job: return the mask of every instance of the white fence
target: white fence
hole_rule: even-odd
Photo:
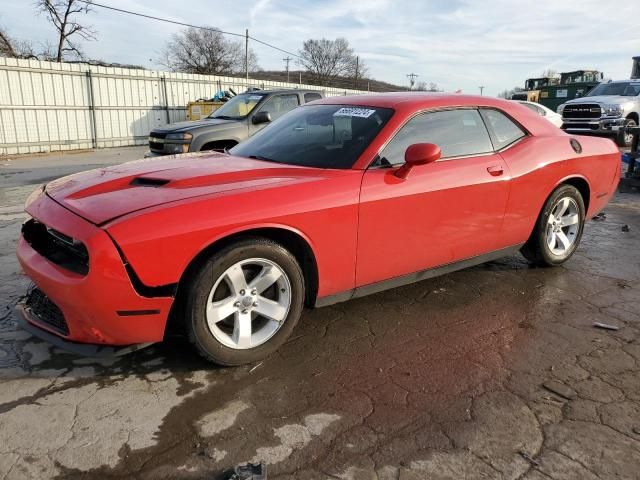
[[[146,144],[149,131],[159,126],[186,119],[186,103],[205,97],[209,98],[217,91],[231,88],[238,93],[250,86],[265,88],[304,88],[322,90],[328,96],[364,93],[360,91],[267,81],[219,76],[210,76],[76,64],[5,58],[0,57],[0,155],[135,145]]]

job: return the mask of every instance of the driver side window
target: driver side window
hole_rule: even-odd
[[[299,105],[298,94],[286,94],[284,95],[276,95],[267,100],[261,108],[260,111],[269,112],[272,120],[275,120],[286,113],[295,108]]]
[[[405,151],[410,145],[418,143],[432,143],[438,145],[441,149],[443,158],[447,158],[487,153],[493,151],[493,149],[488,132],[478,111],[474,109],[461,109],[424,113],[418,115],[407,122],[381,153],[377,164],[383,166],[403,164]]]

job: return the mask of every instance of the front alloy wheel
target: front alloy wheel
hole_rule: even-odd
[[[617,138],[617,142],[618,146],[623,147],[630,147],[632,143],[633,139],[633,134],[626,131],[626,127],[636,127],[636,121],[632,118],[627,118],[624,122],[622,128],[619,132]]]
[[[212,335],[222,344],[233,349],[248,349],[256,347],[266,342],[279,330],[286,318],[291,305],[291,286],[286,273],[275,262],[262,258],[250,258],[236,263],[227,269],[218,279],[212,288],[207,301],[206,315],[207,323]]]
[[[186,307],[188,333],[191,341],[203,356],[221,365],[239,365],[263,359],[286,341],[302,313],[304,296],[304,279],[301,269],[294,256],[280,244],[261,238],[248,238],[226,247],[210,257],[190,283]]]

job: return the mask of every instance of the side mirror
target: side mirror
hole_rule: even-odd
[[[405,163],[394,174],[399,178],[406,179],[411,169],[415,166],[433,163],[441,157],[441,150],[439,146],[429,143],[420,143],[418,144],[414,144],[408,147],[405,153]]]
[[[269,112],[265,111],[260,111],[262,112],[257,112],[252,118],[252,123],[257,125],[258,124],[267,123],[271,122],[271,116]]]

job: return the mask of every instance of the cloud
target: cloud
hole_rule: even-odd
[[[637,27],[638,9],[634,2],[616,2],[615,7],[597,0],[540,0],[535,3],[509,0],[394,1],[390,0],[347,1],[329,0],[222,0],[214,3],[204,0],[191,0],[186,8],[176,8],[176,3],[168,0],[104,0],[110,5],[190,23],[212,25],[228,31],[242,33],[249,27],[250,35],[295,53],[306,39],[346,37],[367,65],[374,78],[406,85],[406,74],[412,71],[420,75],[420,80],[435,82],[447,90],[461,89],[475,94],[479,85],[485,85],[489,95],[523,83],[526,78],[536,76],[548,68],[565,71],[587,68],[598,68],[611,78],[628,78],[631,65],[630,56],[639,54],[640,32]],[[82,44],[92,57],[118,62],[154,66],[153,60],[166,41],[179,27],[102,10],[97,7],[87,17],[99,32],[99,41]],[[53,31],[42,16],[34,17],[31,2],[5,2],[0,22],[17,38],[53,39]],[[283,68],[282,53],[254,43],[262,68]]]

